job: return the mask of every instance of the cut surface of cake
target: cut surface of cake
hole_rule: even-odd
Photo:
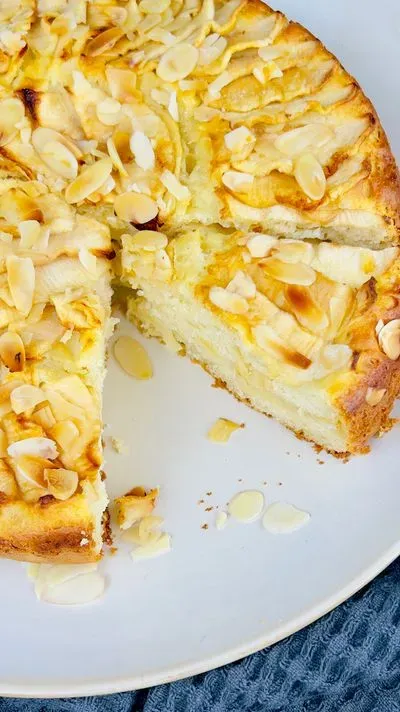
[[[198,361],[235,395],[333,452],[365,452],[369,438],[387,424],[389,410],[400,388],[399,225],[400,186],[395,162],[376,112],[356,82],[313,35],[258,0],[147,0],[133,1],[6,0],[0,7],[0,469],[0,554],[34,561],[91,562],[100,556],[102,519],[107,499],[101,477],[101,395],[106,337],[110,331],[111,274],[130,288],[129,315],[143,330]]]

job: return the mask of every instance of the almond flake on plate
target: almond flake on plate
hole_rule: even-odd
[[[254,521],[259,518],[264,506],[264,497],[261,492],[254,490],[247,490],[237,494],[229,501],[228,508],[229,514],[236,520],[242,523],[249,523]]]
[[[290,504],[283,502],[275,502],[267,508],[262,521],[264,528],[271,533],[276,534],[284,534],[293,532],[306,524],[310,519],[310,514]]]
[[[114,342],[114,355],[118,363],[127,374],[139,380],[145,380],[150,379],[153,375],[153,368],[149,357],[144,347],[136,340],[128,336],[121,336]]]
[[[210,441],[218,443],[226,443],[230,438],[233,432],[237,430],[245,427],[244,423],[239,424],[227,419],[223,418],[219,418],[212,426],[208,432],[207,437]]]

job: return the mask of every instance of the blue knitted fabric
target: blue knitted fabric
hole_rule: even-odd
[[[0,712],[400,712],[400,558],[372,583],[347,602],[311,626],[276,645],[238,662],[196,677],[146,690],[109,696],[58,700],[32,700],[0,699]]]

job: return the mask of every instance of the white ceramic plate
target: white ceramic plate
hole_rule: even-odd
[[[345,464],[315,452],[276,423],[244,407],[226,393],[211,387],[211,380],[200,368],[172,355],[155,342],[146,344],[155,365],[155,378],[149,382],[134,382],[111,362],[105,395],[106,434],[122,437],[130,446],[130,457],[109,452],[106,466],[110,496],[120,495],[135,484],[162,485],[158,512],[165,517],[165,527],[173,536],[173,552],[159,558],[134,564],[125,549],[103,563],[108,583],[105,597],[96,603],[74,609],[40,604],[35,598],[23,564],[0,561],[0,609],[2,615],[0,695],[44,697],[109,693],[167,682],[227,663],[271,644],[321,616],[374,577],[400,553],[398,429],[374,444],[372,454]],[[321,0],[317,3],[281,0],[280,6],[319,36],[355,75],[376,104],[396,152],[400,155],[400,95],[395,68],[400,62],[400,4],[387,0],[381,13],[373,0]],[[263,490],[268,501],[285,500],[312,513],[309,525],[291,535],[273,536],[262,529],[260,521],[252,525],[229,524],[223,532],[215,530],[215,511],[205,512],[206,507],[225,504],[231,495],[248,487]],[[236,432],[227,446],[210,443],[204,438],[208,428],[219,415],[246,422],[246,429]],[[127,324],[121,331],[133,333]]]

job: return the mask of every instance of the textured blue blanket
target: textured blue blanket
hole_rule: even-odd
[[[196,677],[143,691],[113,695],[108,697],[77,698],[68,700],[32,700],[0,699],[0,712],[289,712],[400,712],[400,558],[371,584],[343,605],[308,628],[272,647],[241,661]]]

